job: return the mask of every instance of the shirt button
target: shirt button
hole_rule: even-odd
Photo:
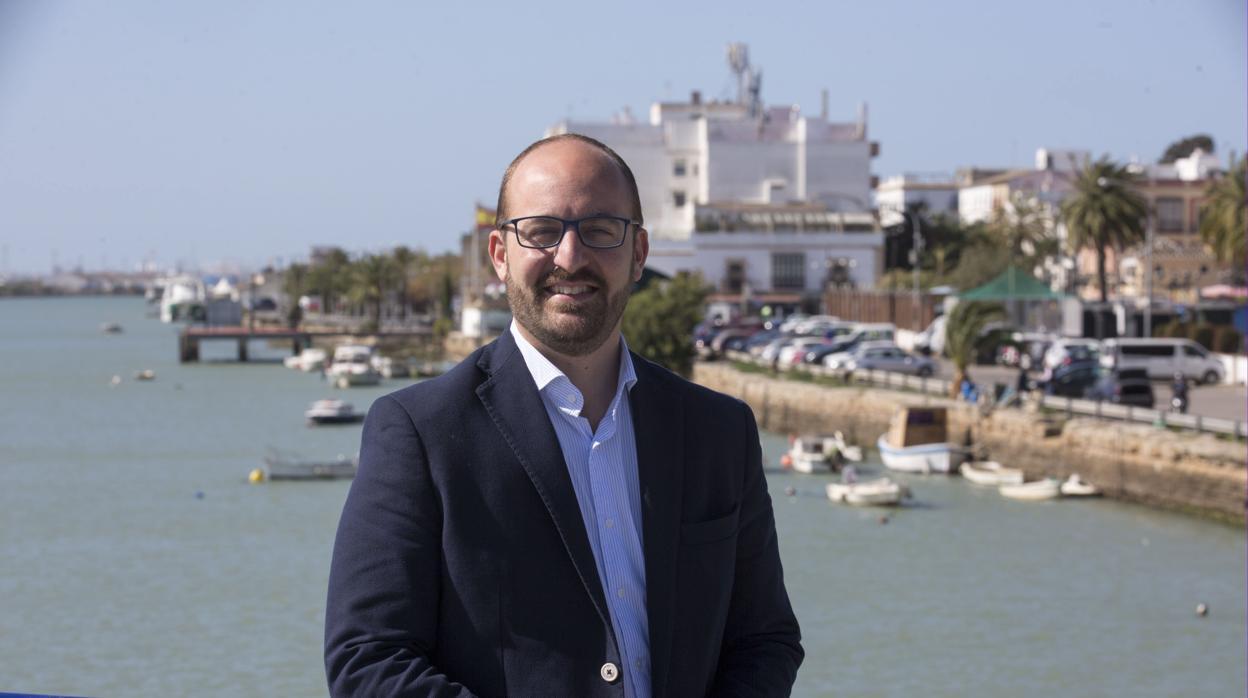
[[[603,680],[608,683],[614,683],[619,677],[619,668],[613,663],[609,662],[602,665],[600,669],[600,675]]]
[[[625,597],[625,591],[623,588],[619,588],[618,590],[617,588],[617,595],[620,599]]]
[[[609,518],[605,520],[605,524],[607,528],[613,528],[614,526],[614,520],[613,518]]]

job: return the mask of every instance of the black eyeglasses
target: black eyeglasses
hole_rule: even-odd
[[[639,222],[620,217],[599,215],[573,220],[569,220],[548,216],[535,216],[515,218],[500,223],[500,230],[509,226],[515,231],[517,241],[522,247],[542,249],[556,247],[560,244],[566,231],[570,227],[575,229],[581,243],[588,247],[598,249],[609,249],[622,246],[630,226],[640,226]]]

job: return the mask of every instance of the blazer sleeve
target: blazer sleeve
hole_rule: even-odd
[[[441,557],[441,512],[424,445],[407,411],[391,396],[376,400],[364,423],[358,472],[350,488],[339,524],[332,559],[326,608],[325,661],[331,696],[468,696],[472,693],[440,672],[430,659],[436,645]]]
[[[742,405],[747,449],[734,582],[716,676],[711,693],[715,696],[789,696],[804,654],[800,641],[800,630],[785,588],[772,507],[761,462],[761,449],[756,422],[748,406]]]

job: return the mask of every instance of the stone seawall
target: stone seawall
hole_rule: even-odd
[[[970,438],[989,458],[1024,470],[1029,480],[1046,476],[1065,477],[1074,472],[1101,488],[1105,496],[1164,508],[1191,512],[1243,525],[1248,497],[1248,452],[1243,442],[1223,440],[1208,434],[1179,433],[1148,426],[1078,417],[1072,419],[1022,410],[997,410],[984,417],[975,407],[937,397],[859,386],[831,387],[740,371],[724,363],[699,363],[694,368],[693,380],[715,390],[738,397],[751,406],[762,429],[783,433],[827,432],[839,429],[854,443],[873,448],[897,409],[905,405],[939,405],[948,407],[950,440],[960,444]]]

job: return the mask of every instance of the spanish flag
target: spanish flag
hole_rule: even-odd
[[[478,230],[490,230],[494,228],[496,217],[496,210],[485,207],[478,203],[475,206],[475,224]]]

